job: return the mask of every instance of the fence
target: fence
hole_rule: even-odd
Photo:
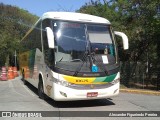
[[[156,68],[152,66],[150,66],[148,67],[146,63],[134,62],[126,62],[122,63],[121,61],[121,84],[125,85],[125,86],[130,88],[147,89],[156,90],[160,90],[160,70],[159,70]]]

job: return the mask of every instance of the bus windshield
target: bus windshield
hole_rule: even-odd
[[[84,23],[76,22],[57,21],[53,21],[53,29],[55,36],[55,49],[56,47],[55,54],[55,67],[65,70],[72,71],[77,71],[77,69],[80,69],[80,71],[87,72],[91,72],[90,67],[90,62],[88,58],[88,56],[92,54],[91,60],[92,58],[93,63],[98,65],[98,63],[105,64],[112,64],[116,62],[115,59],[115,49],[110,28],[110,26],[103,24]],[[99,72],[104,70],[99,69]]]

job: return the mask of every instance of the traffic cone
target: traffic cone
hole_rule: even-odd
[[[7,80],[7,76],[6,67],[2,67],[1,80]]]
[[[14,77],[18,77],[17,67],[13,67],[13,71]]]
[[[26,69],[25,76],[23,77],[28,78],[29,78],[30,74],[28,66]]]
[[[36,64],[34,67],[33,78],[36,79],[38,72]]]
[[[15,78],[14,75],[13,71],[13,67],[8,67],[8,73],[7,77],[8,75],[8,80],[14,79]]]

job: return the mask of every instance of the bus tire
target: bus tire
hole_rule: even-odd
[[[40,99],[45,99],[45,97],[43,85],[42,77],[39,77],[38,90],[38,94]]]

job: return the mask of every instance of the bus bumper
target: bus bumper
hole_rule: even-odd
[[[52,94],[51,98],[52,98],[56,101],[66,101],[83,100],[100,99],[107,98],[115,96],[119,94],[120,82],[119,82],[115,84],[110,87],[102,89],[98,89],[82,90],[74,89],[67,87],[65,87],[55,83],[53,83],[53,87],[54,86],[52,90],[54,90],[51,92],[55,94]],[[91,94],[93,93],[93,95],[89,95]]]

